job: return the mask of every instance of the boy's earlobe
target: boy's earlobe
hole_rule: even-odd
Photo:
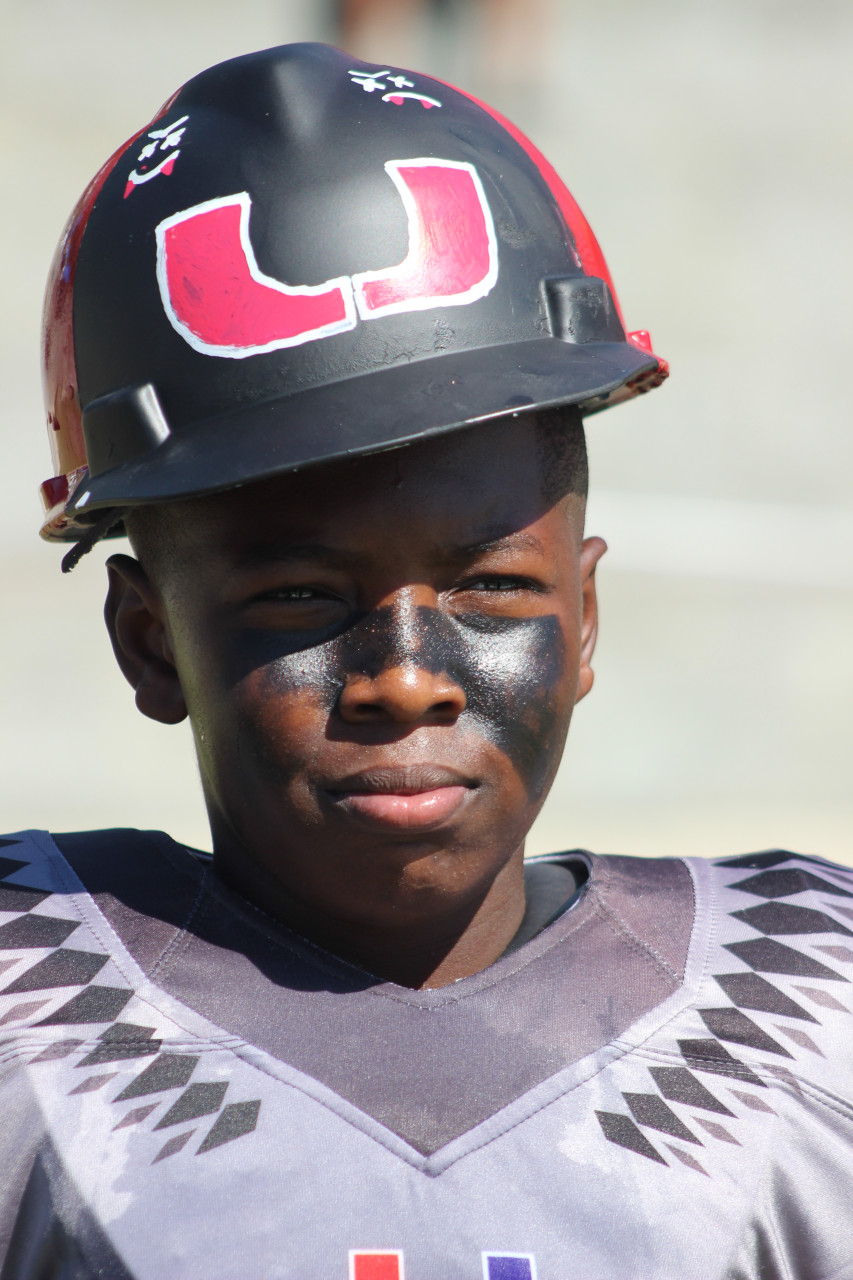
[[[593,536],[583,541],[580,558],[582,603],[581,644],[578,683],[575,703],[579,702],[591,690],[594,680],[594,673],[591,665],[598,631],[598,615],[595,573],[598,562],[607,550],[607,546],[602,538]]]
[[[148,717],[164,724],[177,724],[186,718],[187,710],[169,642],[160,598],[138,561],[127,555],[113,555],[107,562],[109,584],[104,613],[105,621],[119,668],[135,691],[137,708]]]

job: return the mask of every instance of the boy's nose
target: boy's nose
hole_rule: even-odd
[[[380,723],[384,721],[412,724],[423,720],[432,723],[451,723],[465,710],[466,698],[463,688],[446,671],[434,674],[409,660],[401,664],[387,667],[375,675],[355,674],[349,678],[340,696],[339,711],[344,720],[350,723]]]

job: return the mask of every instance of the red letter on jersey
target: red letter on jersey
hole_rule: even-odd
[[[373,1251],[351,1250],[349,1255],[350,1269],[350,1280],[404,1280],[403,1271],[403,1255],[401,1251]]]

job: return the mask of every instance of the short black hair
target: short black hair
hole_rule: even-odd
[[[550,505],[571,493],[586,500],[589,476],[587,450],[582,420],[579,410],[574,406],[559,406],[538,411],[534,414],[544,497]]]

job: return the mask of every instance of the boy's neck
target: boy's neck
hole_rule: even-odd
[[[224,855],[214,855],[214,869],[226,884],[257,907],[320,947],[380,978],[413,989],[440,988],[485,969],[502,955],[517,933],[525,912],[522,845],[482,895],[459,903],[432,894],[431,906],[414,913],[409,902],[401,912],[401,925],[389,927],[387,898],[382,902],[382,920],[353,919],[319,910],[299,901],[264,870],[251,863]]]

